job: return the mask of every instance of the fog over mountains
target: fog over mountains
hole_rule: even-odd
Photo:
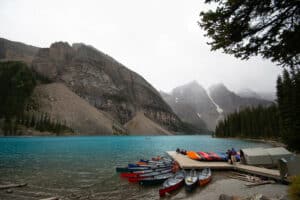
[[[51,117],[60,121],[65,121],[77,134],[170,134],[179,131],[185,131],[186,126],[163,99],[155,88],[141,76],[109,56],[91,46],[80,43],[70,45],[65,42],[55,42],[48,48],[40,48],[0,38],[0,61],[22,61],[26,63],[31,70],[48,80],[50,84],[40,84],[35,90],[32,96],[33,112],[39,112],[48,113]],[[139,124],[147,124],[147,126],[136,126]]]
[[[171,107],[178,116],[184,121],[190,123],[199,128],[203,127],[207,127],[208,129],[213,131],[218,121],[222,119],[227,115],[237,110],[242,109],[246,107],[257,106],[259,105],[266,106],[270,105],[273,102],[261,98],[260,96],[253,92],[252,93],[248,92],[247,95],[241,96],[231,91],[223,84],[217,84],[212,86],[206,91],[200,84],[195,81],[193,81],[184,85],[174,88],[171,93],[160,92],[164,99]]]
[[[35,89],[32,99],[35,106],[34,112],[47,113],[55,119],[66,122],[76,133],[93,134],[171,134],[176,132],[195,133],[205,133],[209,130],[214,131],[216,124],[228,114],[248,106],[271,105],[271,101],[262,99],[262,95],[247,89],[237,94],[231,91],[222,84],[213,85],[207,90],[195,81],[174,88],[171,93],[159,92],[141,76],[109,56],[89,45],[78,43],[71,45],[65,42],[55,42],[48,48],[40,48],[0,38],[0,61],[16,60],[25,62],[31,70],[49,80],[50,84],[41,84]]]

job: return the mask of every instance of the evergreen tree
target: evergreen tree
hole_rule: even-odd
[[[224,120],[219,122],[217,126],[215,131],[215,135],[219,137],[237,137],[260,138],[266,138],[279,139],[279,130],[272,127],[278,127],[279,120],[278,113],[277,115],[278,109],[275,104],[271,106],[266,108],[261,106],[254,108],[246,108],[237,112],[228,115]]]
[[[30,127],[34,128],[35,126],[36,121],[35,116],[33,113],[31,117]]]
[[[290,147],[296,150],[300,150],[299,144],[300,142],[299,126],[300,122],[300,98],[299,94],[300,90],[299,91],[300,83],[299,78],[300,74],[299,70],[293,69],[290,71],[284,70],[282,77],[278,77],[277,84],[277,96],[279,108],[280,124],[280,128],[281,134],[284,140],[288,145]]]
[[[243,59],[247,59],[251,56],[259,55],[283,66],[294,67],[300,67],[300,45],[298,45],[300,40],[300,5],[299,0],[287,0],[273,1],[251,0],[247,1],[235,0],[206,0],[205,3],[216,3],[216,6],[206,12],[200,12],[201,19],[200,26],[206,31],[206,35],[213,40],[210,43],[212,50],[222,49],[225,53],[230,54]]]

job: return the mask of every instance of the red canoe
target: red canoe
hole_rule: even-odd
[[[169,193],[173,191],[178,189],[183,186],[184,183],[185,173],[182,169],[181,171],[177,172],[174,177],[172,177],[168,179],[163,183],[163,187],[159,190],[159,194],[161,197],[165,196],[166,193]]]
[[[200,186],[204,186],[208,184],[211,180],[212,175],[211,172],[210,168],[206,168],[204,169],[200,172],[198,176],[199,184]]]
[[[139,174],[138,176],[134,177],[128,177],[128,181],[131,182],[137,182],[142,180],[146,178],[157,176],[164,174],[171,173],[172,171],[172,169],[165,169],[167,170],[153,172],[144,174]]]

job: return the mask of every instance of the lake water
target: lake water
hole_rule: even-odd
[[[216,151],[221,151],[225,152],[228,148],[234,147],[237,149],[249,147],[266,147],[270,145],[242,140],[213,138],[209,136],[126,136],[122,137],[112,136],[94,136],[89,137],[0,137],[0,182],[25,182],[29,185],[23,189],[23,193],[17,191],[12,194],[0,193],[0,199],[25,199],[36,193],[43,196],[62,196],[66,199],[146,199],[158,199],[158,187],[142,187],[136,184],[131,184],[124,180],[120,179],[115,170],[115,165],[126,165],[141,158],[150,158],[159,155],[165,155],[165,151],[174,150],[178,147],[189,150]]]

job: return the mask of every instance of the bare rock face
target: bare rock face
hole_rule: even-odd
[[[34,91],[32,96],[32,100],[37,109],[38,112],[47,113],[52,117],[50,118],[56,119],[61,122],[65,122],[68,126],[74,130],[75,134],[90,135],[109,135],[126,134],[126,129],[106,113],[102,112],[98,110],[87,102],[71,91],[65,85],[61,83],[54,83],[50,84],[43,84],[36,87]]]
[[[216,124],[221,120],[227,115],[237,110],[242,109],[246,107],[264,106],[268,106],[272,104],[272,102],[260,98],[246,97],[241,97],[237,95],[233,92],[229,90],[222,84],[218,84],[211,87],[207,91],[200,85],[195,81],[189,83],[178,87],[172,90],[173,91],[169,94],[161,92],[161,94],[164,99],[171,107],[174,111],[182,120],[192,124],[197,127],[202,129],[206,127],[210,130],[215,130]]]
[[[170,132],[151,120],[147,117],[145,116],[143,112],[137,112],[135,116],[128,122],[124,125],[128,130],[128,132],[132,135],[171,135],[171,132]]]
[[[172,90],[170,94],[165,93],[161,93],[165,101],[171,106],[174,111],[182,120],[192,124],[199,129],[206,130],[207,128],[210,130],[214,130],[216,124],[216,120],[219,115],[216,109],[216,107],[211,101],[205,89],[195,81],[194,81],[184,85],[180,86]]]
[[[100,110],[107,112],[121,123],[124,124],[134,117],[137,111],[143,111],[146,116],[164,126],[174,130],[178,128],[181,123],[180,119],[176,116],[168,105],[164,101],[156,90],[144,79],[136,73],[130,70],[112,58],[90,46],[82,44],[74,44],[71,46],[67,43],[59,42],[51,45],[50,48],[44,48],[39,50],[35,58],[32,62],[32,66],[35,71],[56,82],[61,82],[68,86],[71,90],[94,106]]]
[[[229,114],[237,110],[244,109],[242,108],[249,107],[255,107],[260,105],[263,106],[268,106],[272,104],[272,102],[263,99],[250,97],[242,97],[236,94],[225,87],[225,85],[221,84],[216,84],[218,85],[214,85],[209,88],[209,92],[213,100],[223,109],[225,114]]]
[[[31,64],[32,61],[37,52],[38,52],[39,48],[21,43],[19,42],[14,42],[7,40],[3,38],[0,38],[0,61],[6,61],[10,60],[11,61],[22,61],[26,63],[27,64]]]

